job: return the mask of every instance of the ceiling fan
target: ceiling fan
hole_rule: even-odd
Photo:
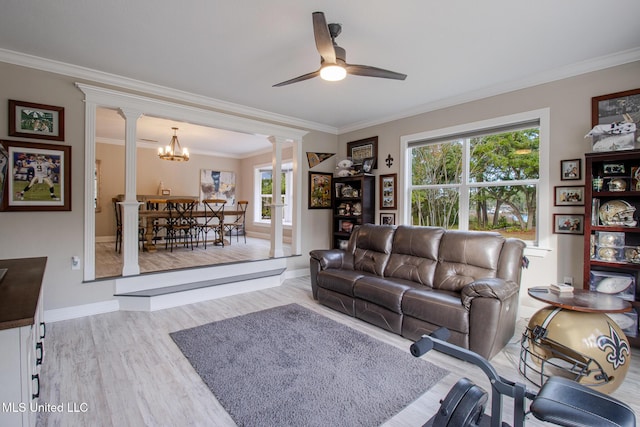
[[[316,47],[321,57],[321,65],[320,69],[274,85],[272,87],[278,87],[299,82],[319,76],[325,80],[332,81],[342,80],[348,74],[371,77],[404,80],[407,76],[403,74],[375,67],[363,65],[355,65],[346,63],[346,53],[345,49],[337,45],[335,40],[341,32],[341,25],[334,23],[327,25],[323,12],[314,12],[312,15]]]

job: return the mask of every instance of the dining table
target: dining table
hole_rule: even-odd
[[[140,224],[145,229],[143,251],[156,252],[157,248],[154,241],[154,232],[153,221],[159,219],[166,219],[170,217],[170,214],[168,210],[163,210],[141,209],[138,213]],[[243,213],[241,210],[226,210],[225,208],[224,215],[219,220],[221,229],[224,230],[224,217],[229,216],[237,216]],[[205,210],[194,210],[192,216],[195,218],[205,218]],[[218,238],[215,243],[221,243],[222,235]],[[210,216],[211,212],[208,212],[208,216]]]

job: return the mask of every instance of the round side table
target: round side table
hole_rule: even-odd
[[[631,303],[615,296],[586,290],[575,289],[572,293],[559,293],[551,291],[549,287],[536,287],[528,289],[528,295],[535,299],[550,304],[533,315],[522,337],[519,370],[527,379],[540,386],[551,376],[558,375],[569,378],[605,393],[612,393],[625,378],[628,369],[631,351],[628,339],[618,326],[606,313],[621,313],[631,310]]]

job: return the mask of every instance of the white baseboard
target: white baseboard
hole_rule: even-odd
[[[114,236],[96,236],[95,240],[97,244],[98,243],[115,243],[116,237]]]
[[[44,314],[45,322],[52,323],[59,321],[73,319],[100,314],[112,312],[120,310],[119,302],[116,299],[95,303],[76,306],[72,306],[58,309],[45,310]]]
[[[286,270],[284,274],[285,274],[285,279],[289,279],[301,277],[308,276],[310,273],[308,268],[302,268],[304,269],[290,270]]]

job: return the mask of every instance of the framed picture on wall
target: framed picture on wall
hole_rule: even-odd
[[[347,143],[347,155],[353,161],[354,165],[362,165],[365,160],[366,159],[374,158],[371,161],[371,169],[377,169],[378,143],[378,136],[371,137]]]
[[[594,97],[592,99],[592,127],[598,125],[629,121],[638,124],[640,123],[640,88],[631,90]]]
[[[555,195],[554,206],[584,206],[585,189],[584,186],[555,186]]]
[[[553,214],[554,226],[553,232],[557,234],[573,234],[580,235],[584,234],[584,214]]]
[[[380,210],[389,209],[396,209],[397,201],[397,174],[390,174],[386,175],[380,175]]]
[[[0,141],[8,153],[7,176],[4,185],[4,195],[2,203],[3,210],[8,211],[71,211],[71,147],[51,144],[42,144],[20,141]]]
[[[395,213],[380,213],[380,224],[383,225],[395,225]]]
[[[60,141],[64,141],[64,108],[60,107],[14,100],[9,100],[9,136],[15,136]]]
[[[313,172],[309,171],[309,200],[308,205],[309,209],[330,209],[332,206],[332,173],[327,173]]]
[[[217,171],[208,169],[200,169],[200,200],[215,199],[223,199],[227,201],[227,206],[236,205],[236,177],[234,172]],[[171,191],[167,190],[162,190],[163,195],[170,195]],[[165,194],[165,191],[169,193]]]
[[[563,160],[559,163],[561,163],[561,180],[565,181],[568,180],[581,180],[581,159],[572,159],[570,160]]]

